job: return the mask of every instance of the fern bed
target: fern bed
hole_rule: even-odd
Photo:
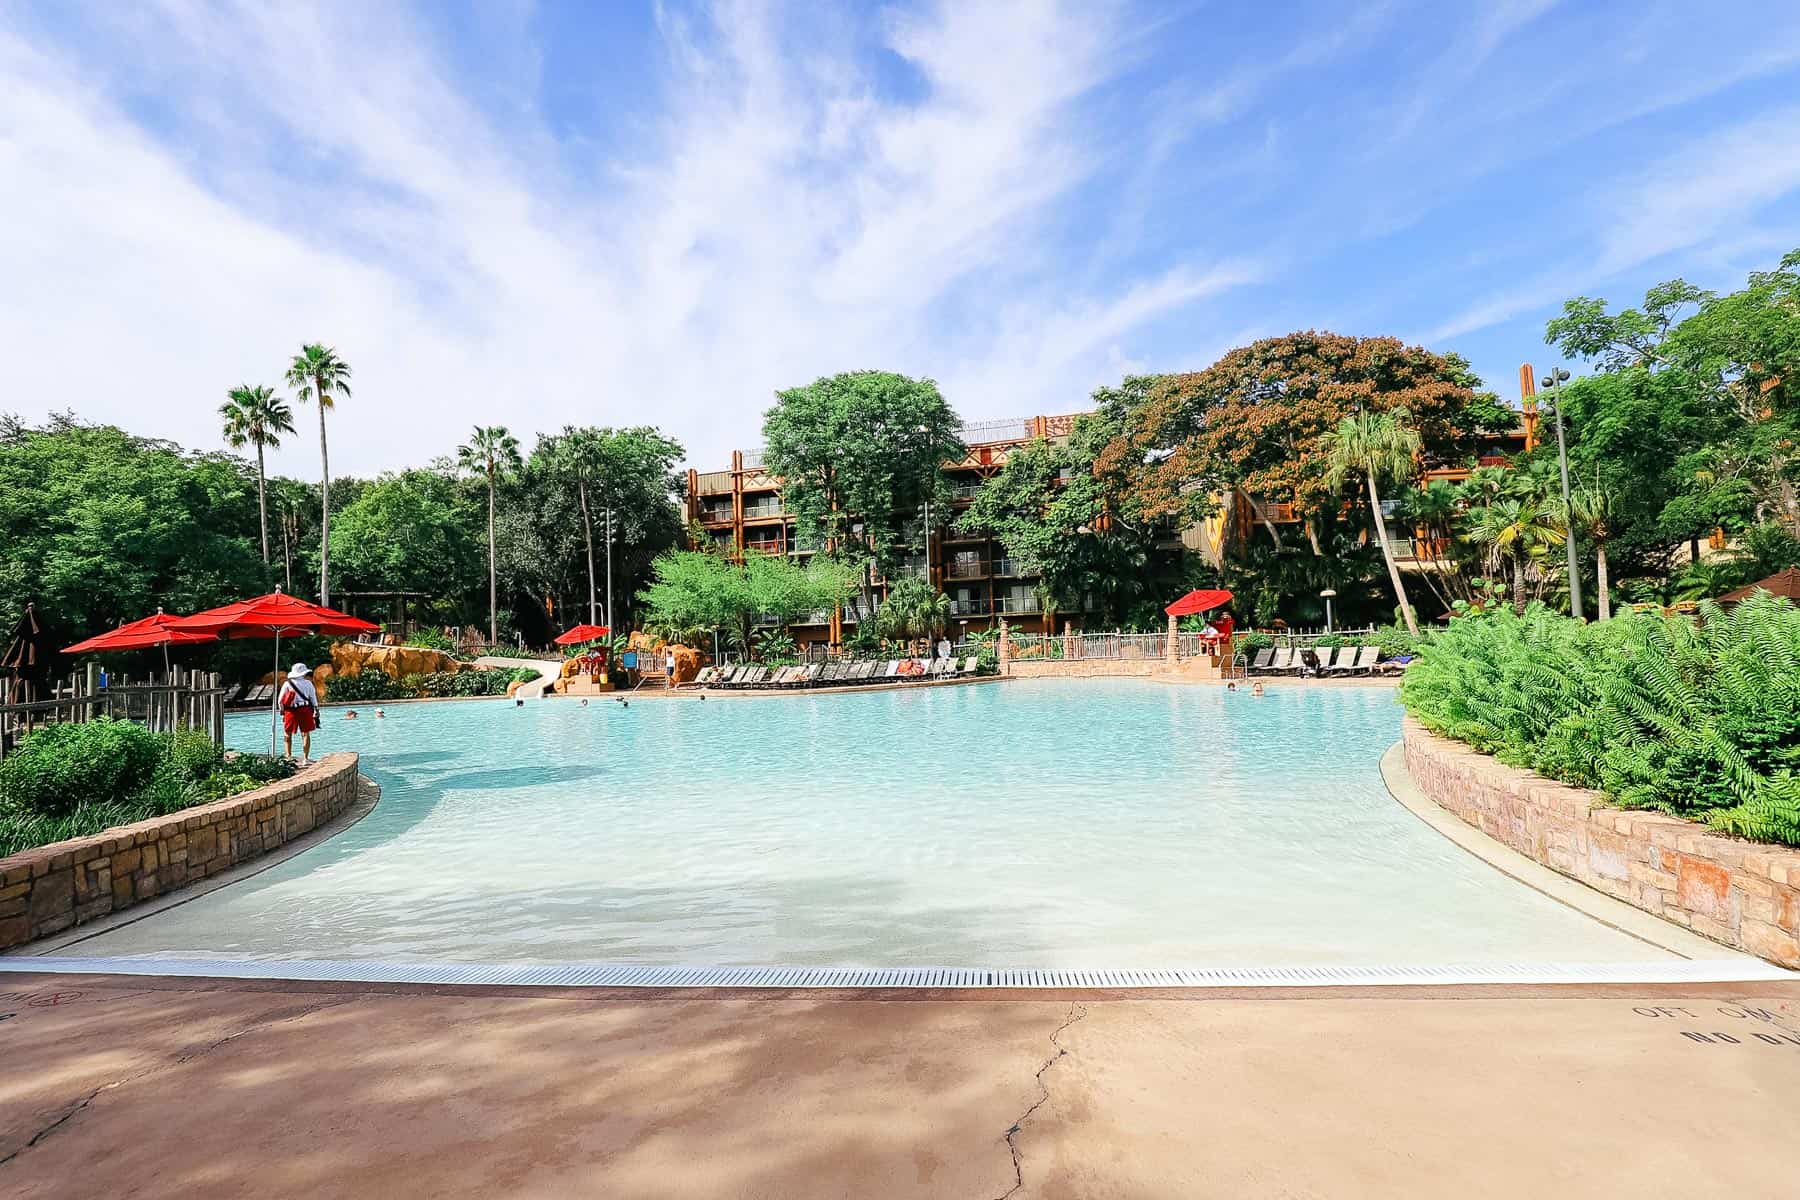
[[[1760,593],[1730,611],[1706,603],[1695,618],[1633,613],[1590,626],[1533,606],[1522,616],[1504,610],[1460,617],[1430,639],[1402,684],[1405,707],[1428,729],[1550,778],[1593,789],[1621,807],[1654,809],[1706,823],[1722,831],[1756,840],[1800,846],[1800,615],[1790,602]]]

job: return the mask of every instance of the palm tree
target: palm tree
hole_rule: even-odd
[[[1561,545],[1567,532],[1554,512],[1534,500],[1502,497],[1484,507],[1473,510],[1469,516],[1467,531],[1471,541],[1486,548],[1492,569],[1510,566],[1514,608],[1522,614],[1526,606],[1525,571],[1529,560],[1543,557],[1549,548]]]
[[[575,481],[582,518],[588,579],[589,623],[599,624],[592,522],[588,489],[597,482],[602,472],[605,442],[599,431],[589,428],[565,427],[564,433],[555,443],[552,460],[556,469]]]
[[[877,623],[885,637],[910,639],[928,638],[949,628],[952,613],[950,598],[923,579],[908,577],[895,583],[877,614]]]
[[[1323,441],[1327,465],[1326,480],[1334,490],[1341,490],[1348,479],[1359,474],[1365,482],[1376,533],[1407,630],[1416,637],[1419,629],[1389,542],[1378,486],[1378,479],[1405,480],[1414,473],[1421,447],[1420,435],[1409,424],[1410,414],[1403,408],[1384,413],[1360,412],[1345,417],[1336,429],[1328,432]]]
[[[488,542],[490,601],[490,643],[497,643],[497,592],[495,514],[497,480],[517,472],[522,465],[518,442],[504,426],[477,427],[473,431],[470,443],[458,447],[458,461],[463,468],[485,476],[488,495]]]
[[[296,432],[288,404],[265,386],[246,385],[229,390],[227,403],[221,406],[224,440],[235,449],[254,444],[256,448],[257,477],[262,560],[266,565],[270,559],[270,552],[265,469],[265,449],[280,446],[279,434]]]
[[[1571,493],[1566,512],[1562,513],[1565,527],[1577,531],[1594,545],[1596,556],[1598,607],[1599,620],[1608,620],[1611,614],[1608,564],[1606,546],[1616,514],[1617,505],[1610,493],[1602,489],[1596,480],[1594,487],[1579,487]]]
[[[296,397],[301,403],[316,402],[319,410],[322,476],[321,503],[320,604],[330,606],[329,571],[330,499],[330,479],[325,415],[339,397],[348,398],[352,395],[348,383],[351,367],[330,348],[317,343],[303,345],[301,352],[293,358],[286,375],[286,382],[296,389]]]

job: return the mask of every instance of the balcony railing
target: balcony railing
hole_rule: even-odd
[[[1040,599],[1035,594],[1029,595],[1009,595],[1000,598],[1001,611],[1006,614],[1035,614],[1042,611]]]
[[[993,561],[993,574],[998,577],[1021,577],[1035,574],[1035,572],[1027,570],[1022,562],[1008,557],[1002,557]]]
[[[956,616],[982,616],[989,615],[990,611],[989,602],[984,598],[976,599],[952,599],[952,614]]]
[[[766,500],[753,503],[747,503],[744,507],[744,519],[760,519],[778,517],[785,515],[785,510],[779,500]]]
[[[699,511],[700,515],[699,519],[704,523],[729,523],[732,518],[732,511],[729,505],[723,506],[703,506]]]
[[[920,578],[925,578],[927,574],[927,561],[924,555],[914,555],[903,558],[898,564],[896,570],[896,576],[910,576]]]
[[[953,499],[958,500],[971,500],[979,493],[984,485],[981,481],[975,482],[965,482],[953,484],[949,489]]]
[[[984,578],[989,574],[987,561],[960,559],[951,561],[946,567],[946,577],[953,579],[967,579]]]

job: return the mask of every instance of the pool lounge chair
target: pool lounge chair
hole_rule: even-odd
[[[1266,647],[1256,652],[1254,659],[1246,667],[1247,672],[1263,673],[1269,670],[1275,652],[1273,648]]]
[[[945,678],[954,674],[952,660],[945,658],[933,658],[927,672],[927,678]]]
[[[885,665],[885,669],[880,673],[880,677],[886,680],[894,679],[897,675],[899,664],[901,660],[896,659],[894,660],[888,660]]]
[[[1375,667],[1380,654],[1379,647],[1371,646],[1364,646],[1359,649],[1355,665],[1349,669],[1355,673],[1367,675],[1374,673]]]
[[[1295,661],[1295,651],[1291,648],[1277,648],[1269,665],[1264,669],[1267,673],[1278,674],[1286,674],[1293,670]]]
[[[1347,674],[1355,670],[1357,661],[1360,651],[1359,647],[1346,646],[1341,648],[1336,652],[1334,661],[1329,664],[1326,673],[1332,675]]]
[[[853,682],[866,682],[873,678],[877,665],[874,661],[858,663],[853,676]]]
[[[972,676],[976,674],[979,666],[979,656],[967,656],[963,661],[961,672],[963,675]]]

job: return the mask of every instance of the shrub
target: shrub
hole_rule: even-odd
[[[365,702],[406,698],[416,693],[406,690],[401,682],[391,679],[379,670],[365,670],[355,675],[333,675],[327,682],[327,698],[333,701],[360,701]]]
[[[278,756],[260,754],[238,753],[231,756],[223,765],[229,772],[250,777],[260,784],[287,778],[294,774],[296,767],[292,761]]]
[[[148,783],[164,756],[164,741],[137,724],[102,718],[92,722],[48,725],[25,738],[15,752],[0,762],[0,812],[53,817],[67,815],[83,803],[105,802],[130,796]]]
[[[1235,646],[1236,652],[1253,654],[1260,650],[1274,647],[1275,643],[1273,636],[1268,633],[1259,631],[1250,631],[1234,635]]]
[[[1415,637],[1400,626],[1388,626],[1376,630],[1373,636],[1373,642],[1379,649],[1381,660],[1388,660],[1404,655],[1416,655],[1423,640],[1423,636]]]
[[[450,636],[437,628],[422,628],[406,636],[403,642],[405,646],[434,650],[453,655],[457,653],[457,646]]]
[[[190,780],[202,779],[213,772],[220,764],[223,754],[222,748],[215,744],[207,734],[199,730],[183,729],[164,736],[164,757],[183,778]]]
[[[1800,618],[1800,609],[1763,595],[1727,612],[1703,603],[1698,619],[1632,613],[1593,626],[1556,616],[1535,605],[1521,618],[1505,608],[1457,619],[1425,643],[1402,685],[1402,701],[1426,727],[1546,776],[1601,790],[1613,803],[1691,817],[1740,836],[1800,845]]]

